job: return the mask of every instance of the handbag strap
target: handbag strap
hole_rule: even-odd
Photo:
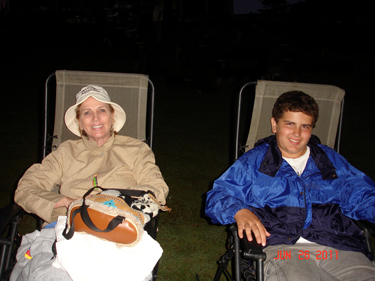
[[[149,193],[153,196],[155,197],[154,193],[152,191],[148,190],[149,191],[139,190],[120,189],[115,189],[118,191],[123,195],[128,196],[135,197],[139,197],[143,195],[144,194]],[[108,190],[112,190],[114,189],[109,189],[98,186],[97,186],[90,189],[83,195],[83,199],[84,199],[89,195],[90,195],[92,191],[99,188],[100,189],[104,191]]]
[[[73,211],[72,216],[72,223],[68,232],[67,233],[68,225],[67,223],[63,232],[63,236],[68,240],[72,238],[74,234],[74,218],[79,212],[83,221],[90,229],[99,232],[109,232],[116,228],[120,224],[126,219],[122,216],[117,216],[112,219],[104,230],[99,229],[92,221],[87,210],[89,206],[85,204],[86,197],[90,195],[92,191],[98,188],[104,191],[107,190],[111,190],[98,186],[97,186],[88,190],[83,196],[83,201],[80,207]],[[133,197],[139,197],[145,194],[150,194],[153,200],[158,203],[162,210],[164,206],[160,205],[157,201],[153,192],[151,191],[136,190],[116,189],[123,195]],[[165,210],[170,210],[167,206]]]
[[[89,228],[97,232],[109,232],[116,228],[118,225],[122,223],[125,218],[126,217],[118,216],[114,217],[109,223],[106,229],[102,230],[96,227],[96,226],[92,221],[90,217],[87,212],[87,216],[82,214],[82,206],[73,211],[72,218],[72,223],[68,232],[67,233],[68,224],[66,224],[65,228],[62,234],[68,240],[72,238],[74,234],[75,227],[74,226],[74,220],[75,216],[79,213],[81,213],[81,215],[82,219]],[[86,213],[87,211],[87,205],[85,205],[86,207]]]
[[[132,197],[132,199],[134,199],[134,197],[138,198],[146,194],[150,195],[150,198],[159,206],[160,210],[165,211],[171,211],[171,207],[170,209],[166,204],[162,205],[156,198],[155,194],[150,190],[146,191],[142,190],[137,190],[121,189],[117,189],[115,190],[119,191],[122,195]],[[87,191],[83,197],[84,198],[90,194],[94,189],[99,188],[104,191],[108,190],[112,190],[113,189],[108,189],[98,186],[96,186]],[[130,205],[130,204],[128,201],[127,203]]]
[[[88,205],[85,204],[85,200],[87,196],[91,193],[93,189],[90,189],[83,197],[83,201],[81,206],[75,210],[73,211],[72,218],[72,223],[68,232],[66,232],[67,230],[68,225],[67,223],[63,232],[63,236],[68,240],[72,238],[74,233],[74,219],[77,214],[80,213],[83,221],[91,230],[98,232],[109,232],[113,230],[126,219],[125,218],[124,216],[117,216],[112,219],[104,230],[99,229],[92,221],[88,212]]]
[[[67,240],[71,239],[73,237],[75,228],[74,227],[74,219],[77,214],[80,213],[80,208],[79,208],[75,210],[74,209],[72,216],[72,223],[68,232],[67,233],[68,223],[66,223],[65,228],[62,234]]]
[[[81,216],[83,221],[90,229],[95,231],[98,232],[109,232],[113,230],[114,229],[125,220],[125,217],[123,216],[119,216],[119,215],[113,218],[108,224],[106,228],[107,229],[102,230],[97,227],[92,221],[88,212],[88,205],[85,204],[85,198],[81,207],[80,206],[81,212]]]

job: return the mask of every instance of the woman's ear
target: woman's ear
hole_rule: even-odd
[[[79,129],[81,132],[83,129],[81,121],[78,119],[78,123]]]

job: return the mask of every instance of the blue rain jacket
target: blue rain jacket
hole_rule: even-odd
[[[318,137],[312,136],[309,142],[310,156],[305,169],[300,178],[293,169],[282,157],[274,135],[259,141],[254,148],[243,155],[218,179],[214,183],[213,189],[207,193],[205,212],[212,222],[224,225],[234,223],[234,215],[240,210],[246,208],[256,214],[271,235],[267,240],[267,245],[295,244],[300,236],[310,241],[342,250],[360,251],[371,259],[371,255],[368,251],[361,230],[357,227],[352,219],[375,221],[375,185],[371,179],[348,163],[344,158],[331,148],[321,145]]]

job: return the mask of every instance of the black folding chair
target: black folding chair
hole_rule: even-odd
[[[124,126],[118,133],[122,134],[145,141],[152,150],[153,142],[154,98],[155,93],[154,86],[152,82],[147,75],[119,73],[78,71],[58,70],[47,78],[45,85],[45,103],[43,147],[41,159],[43,159],[51,152],[58,147],[59,144],[68,139],[75,139],[79,138],[69,131],[64,124],[64,114],[68,107],[75,103],[75,95],[79,92],[82,87],[92,84],[101,86],[109,92],[112,101],[122,106],[127,114],[127,120]],[[18,226],[21,221],[24,212],[22,208],[13,202],[0,210],[1,259],[0,276],[0,280],[7,280],[15,263],[15,257],[17,248],[20,244],[21,238],[17,230]],[[144,227],[150,236],[156,239],[158,219],[157,215]],[[153,271],[153,281],[157,276],[157,271],[158,265],[156,265]],[[43,221],[39,218],[37,228],[40,229]]]
[[[255,141],[271,135],[270,119],[273,106],[276,100],[282,93],[293,90],[305,92],[314,98],[318,104],[320,109],[320,119],[325,121],[318,123],[314,129],[314,134],[318,136],[322,143],[329,146],[339,152],[341,136],[342,119],[344,106],[344,99],[345,91],[335,86],[290,82],[268,81],[261,80],[256,82],[250,82],[244,85],[239,91],[234,152],[234,160],[237,160],[239,156],[254,147]],[[236,224],[229,226],[228,231],[227,251],[218,262],[218,268],[214,280],[219,281],[223,274],[227,280],[233,280],[240,281],[241,279],[249,281],[264,279],[263,272],[263,263],[266,259],[266,255],[262,250],[262,245],[255,243],[255,236],[250,244],[244,232],[244,239],[239,239]],[[368,248],[372,253],[370,238],[375,232],[375,225],[366,221],[359,221],[358,224],[362,229],[367,241]],[[232,274],[226,269],[232,260]],[[248,109],[243,104],[249,104]]]

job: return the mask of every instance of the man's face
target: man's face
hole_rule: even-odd
[[[306,151],[306,147],[311,135],[313,127],[312,125],[313,121],[313,118],[301,112],[294,112],[288,111],[283,113],[283,116],[276,122],[275,118],[271,118],[272,132],[276,134],[277,144],[281,151],[283,157],[290,158],[297,158],[303,155]]]

